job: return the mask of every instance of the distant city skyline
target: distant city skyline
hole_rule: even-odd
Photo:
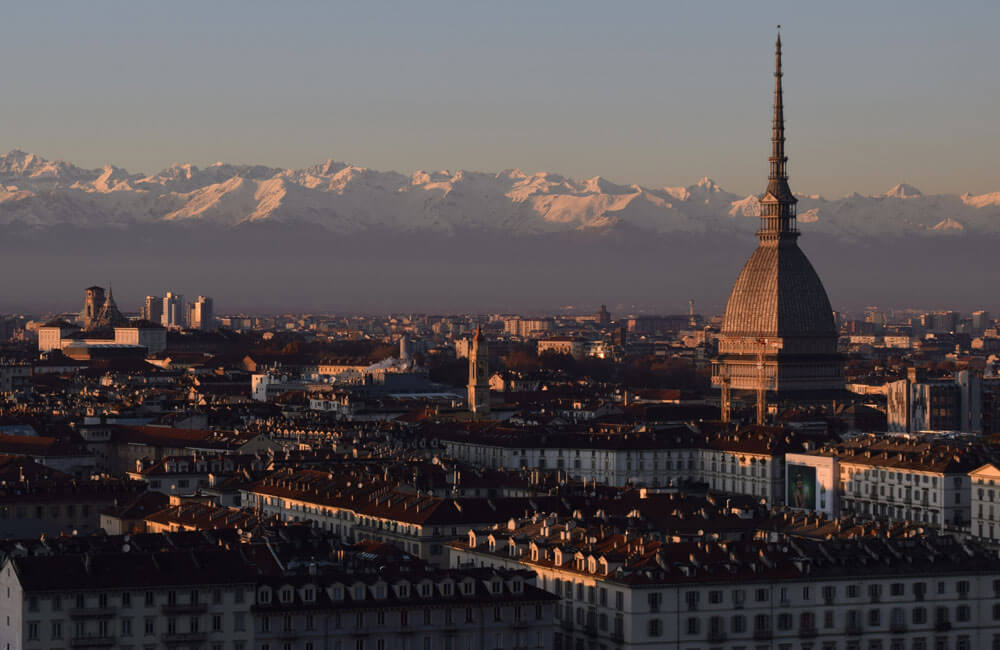
[[[994,67],[1000,48],[993,34],[1000,8],[986,3],[842,3],[820,7],[787,2],[712,6],[638,2],[623,6],[594,3],[489,6],[439,2],[417,6],[235,3],[142,5],[99,2],[9,6],[0,30],[0,53],[19,63],[6,73],[4,119],[0,121],[0,150],[19,149],[92,168],[112,164],[151,174],[177,161],[202,166],[218,161],[298,168],[333,159],[381,170],[443,169],[553,171],[580,179],[595,176],[652,187],[692,184],[705,175],[736,194],[760,193],[766,164],[770,46],[776,22],[784,24],[786,104],[794,117],[788,123],[790,174],[798,191],[837,197],[853,191],[876,195],[903,181],[931,194],[1000,191],[994,163],[1000,120],[994,109],[1000,92]]]

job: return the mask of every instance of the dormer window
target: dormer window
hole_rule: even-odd
[[[431,597],[431,583],[425,583],[421,585],[421,595],[424,597]]]
[[[279,598],[282,603],[291,603],[293,600],[293,589],[290,587],[285,587],[280,590],[279,594]]]
[[[522,589],[522,584],[521,580],[514,580],[511,584],[511,589],[513,593],[521,593]]]
[[[354,588],[353,596],[355,600],[363,600],[365,597],[365,589],[364,585],[356,585]]]
[[[380,599],[384,599],[386,596],[386,590],[384,584],[380,584],[376,586],[376,598]]]
[[[269,604],[271,601],[271,590],[268,588],[264,588],[260,590],[258,595],[258,599],[261,604]]]
[[[313,587],[308,587],[303,590],[303,600],[306,602],[315,602],[315,591]]]
[[[332,591],[333,593],[333,599],[338,601],[343,600],[344,594],[343,587],[339,585],[334,587]]]
[[[409,585],[404,583],[398,586],[398,593],[399,597],[403,598],[407,598],[409,595]]]
[[[498,580],[494,580],[491,584],[491,589],[492,593],[497,594],[502,593],[502,583]]]
[[[473,592],[473,584],[470,582],[465,582],[462,586],[462,593],[466,595],[471,595]]]

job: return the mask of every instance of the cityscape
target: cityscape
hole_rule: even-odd
[[[690,188],[654,190],[507,170],[493,178],[515,182],[500,199],[494,185],[465,172],[395,176],[330,162],[307,171],[216,165],[145,176],[109,166],[96,174],[16,150],[0,158],[0,230],[11,248],[73,264],[72,273],[39,260],[20,271],[59,288],[38,296],[37,279],[6,273],[0,319],[0,642],[5,650],[993,650],[1000,648],[1000,314],[990,282],[1000,268],[963,237],[989,249],[1000,194],[964,194],[960,205],[901,184],[874,203],[856,194],[837,206],[791,189],[804,102],[789,71],[810,37],[773,24],[746,57],[760,66],[754,94],[770,108],[759,124],[758,193],[735,200],[707,178]],[[560,302],[523,283],[534,273],[541,288],[560,274],[557,263],[535,269],[506,238],[492,243],[510,255],[510,276],[483,262],[492,235],[462,230],[482,218],[541,232],[525,215],[505,212],[508,201],[544,207],[547,224],[570,223],[587,247],[625,227],[619,246],[645,239],[629,219],[658,223],[678,203],[706,240],[726,238],[725,251],[701,260],[715,271],[664,278],[665,295],[646,294],[644,281],[579,282]],[[844,228],[877,240],[868,212],[905,203],[900,222],[942,255],[908,260],[924,272],[896,293],[884,293],[885,277],[848,295],[845,286],[894,259],[842,258],[808,242]],[[346,265],[333,270],[259,254],[257,246],[284,246],[292,230]],[[430,200],[412,192],[444,184],[442,205],[412,215],[430,220],[435,246],[394,220]],[[206,213],[233,223],[213,234],[168,228]],[[919,286],[949,264],[950,249],[968,258],[948,269],[962,280],[940,290]],[[163,246],[159,232],[193,261],[169,266],[142,251]],[[345,234],[359,213],[383,220],[365,245]],[[437,268],[436,250],[460,247],[468,276]],[[280,219],[256,231],[253,223],[292,212],[335,227],[314,230]],[[683,258],[686,239],[646,241],[660,256]],[[393,228],[414,255],[398,258],[378,240]],[[367,301],[376,288],[357,288],[365,275],[400,287]],[[597,277],[612,263],[596,256],[580,263]],[[149,236],[111,265],[118,243]],[[304,280],[284,291],[267,282],[295,274]],[[360,177],[367,183],[363,201],[343,189]],[[223,246],[240,264],[195,249]],[[66,241],[78,237],[84,255],[69,256]],[[79,225],[89,221],[118,232],[106,236]],[[929,204],[936,212],[925,221],[912,217]],[[143,204],[142,230],[129,221]],[[493,206],[467,218],[468,205]],[[398,299],[400,308],[370,308]]]

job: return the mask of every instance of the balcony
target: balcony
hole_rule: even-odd
[[[817,636],[818,630],[815,625],[801,626],[798,633],[801,638],[812,638]]]
[[[708,641],[711,643],[720,643],[726,641],[727,636],[725,632],[721,630],[710,630],[708,633]]]
[[[860,635],[863,631],[862,626],[860,622],[848,622],[845,628],[845,632],[850,635]]]
[[[598,636],[598,628],[595,622],[587,622],[583,628],[585,634],[592,636]]]
[[[73,608],[68,611],[70,618],[76,619],[83,618],[111,618],[115,616],[115,608],[103,607],[105,608]]]
[[[574,627],[574,623],[572,619],[568,618],[565,618],[560,621],[560,626],[565,630],[573,631]]]
[[[172,633],[167,633],[162,636],[162,639],[167,643],[193,643],[202,642],[206,640],[208,633],[199,631],[200,632]]]
[[[190,603],[188,604],[173,604],[163,605],[161,609],[162,613],[166,615],[201,614],[207,612],[208,608],[208,603]]]
[[[116,638],[109,636],[84,636],[71,639],[69,645],[73,648],[86,648],[109,647],[114,646],[116,642]]]
[[[935,631],[940,632],[946,632],[951,630],[953,625],[948,621],[937,621],[934,627]]]
[[[890,632],[896,634],[900,633],[904,633],[907,631],[907,627],[906,623],[899,621],[901,622],[891,622],[889,626]]]
[[[770,640],[773,635],[772,631],[769,629],[755,629],[753,635],[754,640],[760,641],[765,640]]]
[[[619,643],[624,643],[624,636],[623,631],[616,631],[611,632],[610,636],[613,641]]]

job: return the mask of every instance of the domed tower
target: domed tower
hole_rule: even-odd
[[[475,419],[489,415],[490,409],[490,399],[489,380],[488,345],[480,325],[477,328],[469,355],[468,407]]]
[[[788,184],[783,115],[780,33],[776,45],[774,110],[768,187],[760,199],[759,245],[739,274],[727,302],[719,345],[719,356],[713,368],[713,385],[723,388],[723,419],[728,420],[729,390],[754,391],[758,394],[758,421],[762,422],[764,406],[768,395],[781,399],[811,401],[830,398],[844,388],[842,358],[837,349],[838,335],[831,306],[822,282],[797,243],[796,200]]]

